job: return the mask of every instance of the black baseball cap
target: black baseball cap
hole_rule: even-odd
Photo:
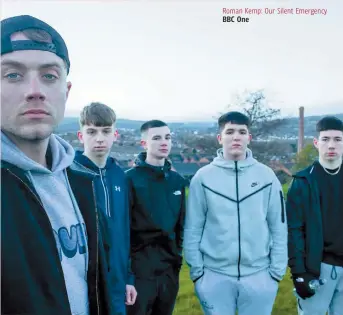
[[[28,15],[20,15],[1,20],[1,55],[15,51],[22,50],[40,50],[47,51],[51,52],[55,54],[65,61],[67,65],[67,73],[69,73],[70,66],[70,62],[67,47],[63,39],[59,33],[52,27],[46,23],[32,16]],[[37,29],[42,30],[46,32],[50,35],[52,39],[52,43],[39,42],[31,40],[23,40],[11,41],[11,34],[22,31],[27,29]]]

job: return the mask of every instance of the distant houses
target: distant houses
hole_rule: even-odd
[[[172,165],[172,169],[177,172],[185,178],[190,180],[200,168],[208,164],[212,161],[213,157],[203,156],[200,154],[194,154],[194,153],[187,155],[181,153],[179,154],[172,154],[168,157]],[[134,162],[133,158],[128,160],[117,160],[118,164],[123,170],[127,170],[134,166]]]

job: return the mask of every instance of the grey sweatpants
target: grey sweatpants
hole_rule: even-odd
[[[203,277],[196,281],[195,286],[195,292],[200,302],[203,311],[205,315],[235,315],[237,309],[239,315],[270,315],[272,311],[278,288],[278,283],[272,278],[267,270],[262,271],[252,275],[240,278],[228,276],[206,269],[205,268]]]
[[[334,267],[330,265],[322,263],[321,266],[321,273],[320,278],[326,280],[326,283],[319,288],[315,295],[310,298],[305,299],[305,300],[298,298],[298,315],[325,315],[327,311],[329,315],[343,315],[343,267]]]

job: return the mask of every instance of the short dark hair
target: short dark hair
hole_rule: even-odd
[[[140,129],[141,134],[147,131],[152,128],[156,128],[160,127],[169,126],[166,123],[160,120],[151,120],[142,124],[141,128]]]
[[[334,116],[325,116],[317,122],[316,126],[316,130],[319,134],[321,131],[334,130],[338,130],[343,132],[343,121],[338,118]]]
[[[240,112],[234,111],[230,111],[232,112],[228,112],[219,117],[218,122],[218,128],[220,133],[224,128],[227,123],[229,123],[241,125],[246,125],[249,129],[250,125],[250,121],[249,117],[244,114]]]
[[[116,115],[113,109],[106,105],[102,103],[97,102],[93,102],[83,108],[81,112],[79,122],[81,127],[85,126],[86,125],[93,125],[99,127],[112,126],[116,121]]]

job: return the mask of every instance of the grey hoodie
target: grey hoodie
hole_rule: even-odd
[[[88,251],[85,224],[69,184],[65,169],[72,164],[74,157],[74,150],[68,143],[61,138],[55,135],[51,135],[49,143],[52,157],[52,166],[50,170],[27,157],[8,137],[1,133],[1,159],[10,163],[25,171],[27,176],[35,188],[40,198],[51,223],[56,242],[57,249],[64,274],[65,281],[72,314],[79,315],[89,314],[88,299],[87,273],[88,265]]]
[[[205,267],[224,274],[235,277],[246,276],[267,268],[273,277],[279,280],[283,277],[287,266],[287,225],[281,184],[272,170],[254,159],[251,150],[247,149],[247,159],[236,162],[224,160],[222,149],[219,149],[213,162],[199,170],[191,181],[189,192],[185,225],[184,244],[185,258],[189,266],[192,280],[201,276]]]

